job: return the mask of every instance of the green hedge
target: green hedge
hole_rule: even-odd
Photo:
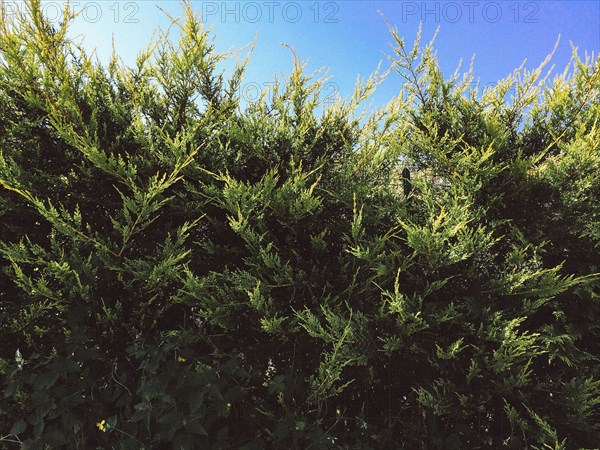
[[[0,45],[0,446],[29,448],[370,449],[589,448],[600,443],[600,306],[599,302],[600,192],[600,86],[598,62],[574,57],[570,68],[550,82],[542,70],[520,71],[479,95],[470,88],[474,76],[443,78],[430,45],[408,49],[393,28],[392,76],[398,76],[399,97],[369,116],[360,116],[361,106],[385,76],[377,74],[359,83],[353,97],[328,106],[320,103],[324,81],[295,59],[293,72],[257,101],[246,105],[239,96],[245,64],[226,74],[221,68],[226,56],[216,52],[211,37],[186,3],[177,42],[164,33],[128,68],[115,57],[103,66],[68,37],[69,16],[55,28],[41,16],[39,1],[31,0],[23,16],[2,15]]]

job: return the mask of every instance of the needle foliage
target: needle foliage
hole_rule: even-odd
[[[187,3],[172,27],[178,38],[161,31],[130,67],[115,56],[104,66],[69,37],[70,10],[59,24],[50,24],[42,15],[39,0],[30,0],[23,14],[2,12],[0,39],[0,446],[29,448],[368,449],[587,449],[600,443],[600,151],[600,71],[597,60],[574,58],[563,74],[550,78],[544,69],[520,69],[490,90],[474,90],[472,73],[443,77],[430,44],[407,47],[393,27],[389,77],[397,77],[399,97],[369,115],[361,115],[362,105],[387,73],[359,81],[353,97],[323,105],[324,79],[295,58],[293,71],[252,104],[239,98],[247,59],[239,58],[233,69],[223,70],[230,55],[216,52],[212,37]]]

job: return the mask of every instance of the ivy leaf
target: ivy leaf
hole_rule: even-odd
[[[16,436],[22,433],[26,428],[26,424],[24,420],[23,419],[19,419],[14,424],[9,433],[12,436]]]

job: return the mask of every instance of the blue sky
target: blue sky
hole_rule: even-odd
[[[391,37],[380,11],[410,45],[414,41],[419,24],[423,22],[423,41],[428,42],[439,25],[440,30],[435,45],[441,66],[447,76],[452,74],[462,58],[465,71],[475,54],[474,72],[481,84],[494,83],[509,74],[527,58],[526,68],[534,68],[551,52],[559,35],[562,39],[552,61],[556,66],[555,72],[562,72],[571,55],[570,41],[579,48],[580,54],[600,52],[600,0],[536,1],[314,1],[267,0],[263,1],[191,1],[192,7],[203,14],[203,21],[213,28],[218,50],[239,49],[257,40],[245,80],[244,95],[251,98],[256,91],[256,86],[265,86],[275,75],[288,74],[292,66],[291,51],[281,44],[290,44],[302,60],[310,58],[309,69],[328,68],[331,78],[323,95],[338,93],[344,96],[351,94],[357,75],[368,76],[382,60],[386,68],[386,55],[391,53]],[[117,50],[126,62],[132,62],[137,52],[147,44],[157,26],[166,27],[170,21],[157,6],[175,17],[182,15],[180,1],[102,1],[72,0],[71,5],[84,11],[72,28],[73,34],[83,36],[86,47],[97,48],[99,57],[105,61],[110,53],[113,34]],[[402,81],[398,75],[391,74],[373,99],[376,106],[398,94]],[[45,1],[46,14],[52,19],[65,2]]]

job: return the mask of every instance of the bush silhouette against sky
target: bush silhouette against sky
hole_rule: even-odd
[[[328,81],[312,71],[292,44],[282,48],[292,65],[253,103],[242,96],[251,59],[222,52],[192,4],[184,4],[136,57],[99,59],[71,38],[69,13],[55,25],[45,19],[40,1],[30,0],[22,16],[3,8],[0,30],[0,445],[29,448],[324,449],[592,449],[600,440],[600,74],[599,59],[572,51],[570,62],[549,76],[550,56],[538,68],[521,68],[484,91],[472,89],[476,73],[443,73],[433,44],[419,34],[406,40],[400,23],[390,21],[386,33],[392,45],[388,65],[361,79],[347,97],[327,101]],[[395,85],[394,98],[364,112],[382,83]],[[274,70],[268,61],[259,59],[261,70]]]
[[[422,24],[424,40],[429,41],[440,27],[436,45],[440,65],[445,73],[452,74],[462,59],[462,71],[469,67],[472,58],[475,54],[475,68],[480,85],[492,85],[509,75],[526,60],[527,69],[536,68],[552,50],[560,34],[560,43],[552,61],[558,67],[565,67],[571,56],[571,41],[582,54],[600,51],[600,3],[593,1],[483,1],[479,2],[425,1],[336,1],[292,2],[192,1],[192,8],[202,16],[202,22],[212,27],[217,37],[217,50],[239,49],[256,41],[253,56],[247,68],[245,93],[248,99],[256,98],[256,85],[264,88],[279,72],[288,73],[292,66],[289,52],[281,43],[290,44],[302,60],[310,58],[309,70],[330,67],[331,82],[323,94],[327,100],[338,94],[345,96],[352,94],[357,75],[368,76],[391,51],[389,34],[383,16],[398,29],[407,42],[414,42],[420,24]],[[128,62],[133,62],[138,49],[145,46],[156,26],[169,27],[169,19],[160,9],[175,17],[179,15],[180,3],[176,1],[150,2],[85,2],[78,7],[85,11],[74,24],[72,33],[84,35],[88,48],[96,48],[105,62],[112,52],[111,34],[114,33],[117,52]],[[397,78],[393,77],[381,85],[373,98],[377,107],[397,95]],[[47,12],[57,16],[59,3],[49,2]]]

